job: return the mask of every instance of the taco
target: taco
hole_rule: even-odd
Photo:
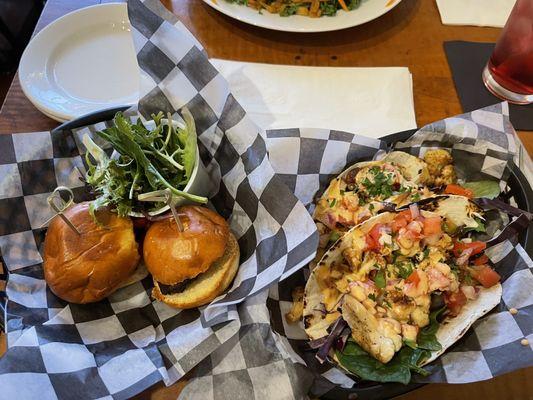
[[[324,250],[350,228],[364,221],[381,212],[393,209],[434,195],[433,187],[456,182],[456,176],[452,164],[453,160],[450,154],[445,149],[429,150],[424,156],[424,160],[404,152],[394,151],[388,154],[381,160],[356,163],[347,169],[330,182],[329,186],[318,201],[313,214],[320,236],[320,240],[318,256],[322,256]]]
[[[310,276],[305,289],[303,318],[306,332],[311,340],[320,340],[330,335],[331,327],[340,319],[344,320],[349,328],[352,354],[356,345],[359,353],[371,358],[380,365],[386,365],[404,348],[417,349],[415,363],[411,357],[410,366],[416,370],[437,357],[460,338],[474,322],[500,302],[502,292],[499,275],[489,266],[489,261],[484,252],[486,244],[467,237],[469,231],[483,229],[482,209],[466,197],[450,195],[431,198],[397,212],[384,212],[354,227],[334,244],[324,255]],[[342,352],[334,355],[342,366],[357,374],[359,370],[352,363],[347,367]],[[373,379],[386,381],[393,379],[383,374]]]

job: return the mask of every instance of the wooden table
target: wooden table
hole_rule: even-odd
[[[419,126],[462,112],[442,46],[443,41],[458,40],[495,42],[500,30],[492,28],[442,26],[435,3],[431,0],[405,0],[392,11],[379,19],[361,26],[339,32],[315,34],[300,34],[277,32],[252,27],[221,15],[199,0],[163,0],[164,4],[175,13],[200,41],[212,57],[234,60],[292,65],[377,67],[382,66],[407,66],[413,75],[414,95],[417,122]],[[533,399],[533,367],[487,381],[465,385],[429,385],[415,392],[402,396],[401,400],[412,400],[422,398],[449,400]],[[11,133],[46,130],[56,127],[57,123],[40,113],[23,95],[16,76],[0,112],[0,133]],[[41,29],[55,19],[75,9],[108,1],[104,0],[48,0],[36,30]],[[175,399],[184,385],[183,381],[167,389],[161,384],[138,395],[135,399]],[[518,132],[529,153],[533,155],[533,133]],[[5,349],[5,344],[0,343],[0,355]]]

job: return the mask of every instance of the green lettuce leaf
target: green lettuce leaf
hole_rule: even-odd
[[[500,187],[498,182],[494,181],[484,180],[485,181],[467,182],[462,185],[462,186],[473,191],[474,195],[474,198],[482,198],[482,197],[486,198],[493,199],[499,196],[500,192]]]

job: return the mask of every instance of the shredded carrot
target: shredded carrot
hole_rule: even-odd
[[[341,6],[344,11],[349,11],[349,10],[344,0],[338,0],[338,2]]]

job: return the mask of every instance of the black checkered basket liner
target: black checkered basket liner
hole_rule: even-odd
[[[116,292],[107,300],[91,305],[66,304],[51,293],[43,279],[41,251],[45,230],[41,225],[51,215],[45,199],[58,184],[72,188],[77,202],[88,198],[88,191],[79,178],[84,171],[82,137],[108,125],[104,122],[69,130],[0,136],[0,254],[9,273],[6,327],[8,351],[0,361],[0,398],[80,399],[85,398],[129,398],[159,381],[169,385],[194,368],[193,377],[181,396],[185,398],[224,399],[241,395],[245,398],[304,398],[309,391],[318,394],[336,384],[350,386],[354,382],[334,368],[317,368],[309,356],[300,352],[299,343],[306,338],[300,326],[287,324],[282,314],[288,310],[290,293],[303,267],[315,254],[318,236],[309,214],[313,195],[327,184],[328,179],[352,162],[374,158],[387,148],[387,143],[346,133],[319,129],[289,129],[261,132],[231,94],[224,79],[209,62],[201,46],[185,27],[156,0],[129,0],[128,8],[141,76],[141,96],[137,111],[147,119],[152,112],[169,111],[178,119],[182,108],[187,106],[196,120],[201,158],[216,186],[210,204],[228,220],[241,248],[241,266],[232,288],[206,308],[178,311],[150,299],[150,278]],[[480,380],[532,364],[532,350],[516,346],[518,339],[531,334],[531,292],[522,288],[531,281],[531,261],[521,246],[506,243],[494,259],[505,273],[504,296],[501,311],[483,319],[461,345],[434,365],[431,379],[452,382]],[[507,105],[503,104],[429,125],[405,143],[405,150],[420,154],[434,145],[449,147],[461,166],[459,173],[466,177],[488,177],[506,182],[506,164],[518,156],[516,137],[508,121]],[[507,358],[495,369],[492,355],[500,350]],[[505,308],[516,307],[520,313],[510,317]]]

